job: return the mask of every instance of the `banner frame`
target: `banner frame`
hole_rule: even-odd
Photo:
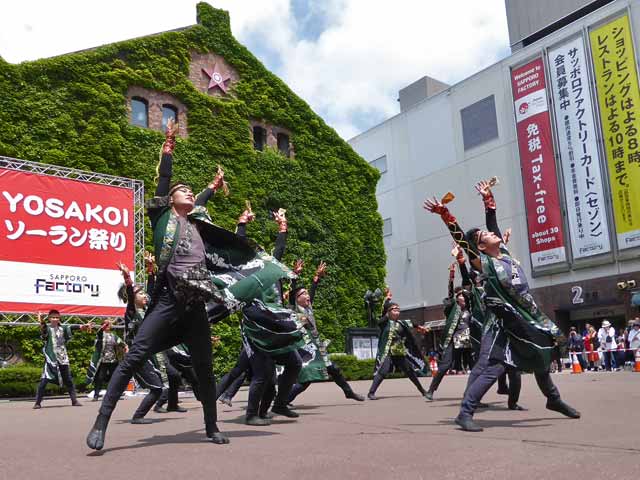
[[[145,268],[143,255],[145,246],[144,221],[144,183],[140,180],[81,170],[73,168],[18,159],[4,156],[0,156],[0,169],[30,173],[69,180],[73,180],[88,183],[125,188],[133,191],[134,204],[133,213],[134,235],[134,254],[135,276],[137,282],[144,283],[144,276]],[[30,313],[8,313],[0,312],[0,326],[25,326],[38,324],[37,315]],[[62,317],[61,324],[77,323],[70,320],[82,317],[85,321],[91,321],[95,319],[99,321],[108,316],[92,315],[87,316],[75,314]]]
[[[585,34],[589,67],[589,72],[591,76],[592,95],[593,97],[595,110],[598,116],[597,123],[600,128],[598,133],[599,137],[599,147],[602,151],[602,160],[605,164],[604,171],[607,181],[605,186],[609,202],[610,222],[612,249],[615,262],[629,260],[637,259],[640,250],[640,246],[624,249],[619,248],[615,219],[615,215],[613,203],[613,195],[611,185],[611,179],[609,174],[608,157],[605,144],[604,132],[601,120],[601,113],[599,100],[597,94],[597,88],[594,63],[592,55],[590,32],[602,26],[626,15],[629,17],[629,26],[634,49],[634,64],[636,71],[636,75],[640,84],[640,71],[638,67],[639,57],[633,22],[633,14],[629,4],[627,2],[622,8],[599,19],[595,22],[584,26],[582,29]]]
[[[564,180],[564,171],[560,149],[558,128],[555,116],[556,102],[551,88],[548,96],[553,115],[551,115],[554,132],[554,145],[556,149],[556,165],[561,174],[562,181],[559,186],[562,192],[562,208],[566,234],[569,239],[567,246],[568,254],[568,260],[571,270],[578,270],[595,266],[615,263],[615,252],[617,248],[617,243],[615,239],[615,225],[612,209],[608,167],[606,163],[606,154],[603,150],[603,141],[598,100],[595,94],[595,77],[593,73],[590,44],[588,40],[588,27],[585,26],[569,35],[558,40],[544,47],[547,70],[546,74],[550,74],[551,62],[549,51],[575,39],[581,39],[583,44],[590,90],[590,98],[593,110],[596,139],[596,145],[599,157],[599,162],[602,178],[603,197],[607,215],[607,227],[609,231],[609,241],[610,251],[608,252],[582,258],[576,258],[573,253],[572,237],[568,218]]]
[[[545,68],[545,94],[547,98],[547,104],[550,105],[548,86],[548,71],[546,59],[546,51],[544,47],[539,48],[517,62],[506,65],[506,70],[508,74],[509,96],[513,118],[513,132],[516,145],[516,158],[519,165],[518,167],[521,174],[521,183],[524,190],[524,173],[517,144],[518,140],[517,121],[517,113],[515,107],[514,94],[512,78],[512,72],[517,69],[539,58],[541,59]],[[526,231],[526,244],[528,260],[532,279],[553,274],[561,273],[570,271],[570,260],[571,256],[570,245],[567,245],[566,230],[566,214],[562,197],[563,191],[559,190],[561,186],[556,177],[556,184],[558,188],[559,199],[559,203],[561,210],[562,221],[561,221],[565,243],[565,261],[541,267],[534,267],[531,255],[529,240],[529,232],[526,214],[526,204],[524,210],[524,227]],[[558,169],[558,161],[556,151],[556,134],[551,111],[548,111],[550,121],[552,141],[554,152],[554,159],[557,175]]]

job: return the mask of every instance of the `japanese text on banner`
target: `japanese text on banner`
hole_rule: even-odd
[[[607,214],[594,117],[590,85],[583,41],[582,37],[577,37],[549,50],[550,78],[554,101],[554,106],[564,183],[569,228],[574,259],[610,252],[610,244]]]
[[[640,246],[640,120],[639,116],[640,96],[633,43],[628,15],[624,15],[590,32],[590,39],[596,82],[605,149],[606,149],[618,245],[622,249]]]

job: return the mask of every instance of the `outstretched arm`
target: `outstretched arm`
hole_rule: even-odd
[[[466,265],[466,261],[462,250],[457,244],[452,251],[452,256],[456,257],[456,262],[460,271],[462,279],[462,287],[473,285]]]
[[[501,238],[503,237],[497,222],[496,205],[495,199],[491,190],[491,184],[487,181],[481,181],[476,184],[475,188],[482,197],[483,202],[485,209],[485,221],[487,230],[494,233]]]
[[[286,217],[286,210],[281,208],[277,212],[273,212],[274,220],[277,222],[279,231],[276,239],[274,251],[273,255],[276,260],[280,261],[284,254],[286,247],[286,243],[288,232],[288,221]]]
[[[317,268],[315,273],[309,294],[311,304],[313,304],[315,296],[320,279],[326,275],[326,262],[321,261]]]
[[[445,205],[434,197],[435,198],[425,200],[423,204],[423,208],[431,212],[439,215],[449,230],[454,242],[463,249],[470,261],[473,267],[479,270],[481,269],[481,265],[479,256],[470,246],[465,237],[464,232],[458,223],[456,218],[453,216]]]
[[[226,192],[228,192],[228,188],[224,179],[224,172],[222,168],[218,165],[218,169],[214,179],[203,191],[198,194],[195,200],[195,206],[205,206],[210,199],[217,190],[221,188]]]
[[[246,207],[245,209],[238,219],[237,223],[236,234],[241,237],[247,237],[246,232],[247,224],[251,222],[255,219],[255,215],[252,211],[250,202],[247,200],[245,201]]]
[[[173,153],[175,146],[175,138],[178,128],[178,126],[173,119],[169,119],[167,126],[165,141],[163,144],[161,152],[161,159],[158,168],[158,182],[155,193],[155,197],[163,197],[168,195],[172,176],[172,171]]]

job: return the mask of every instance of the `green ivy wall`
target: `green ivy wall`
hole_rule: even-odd
[[[231,36],[228,13],[201,2],[197,8],[197,24],[186,29],[113,44],[86,51],[15,65],[0,60],[0,155],[142,179],[148,192],[154,188],[153,180],[163,133],[129,125],[125,96],[129,86],[136,85],[172,94],[188,107],[188,139],[177,139],[174,176],[200,190],[214,177],[217,163],[223,166],[232,191],[229,197],[215,197],[209,210],[217,223],[232,230],[246,199],[250,199],[258,219],[249,226],[249,235],[270,249],[278,229],[268,217],[269,210],[286,207],[291,226],[285,259],[288,264],[299,256],[308,265],[304,277],[308,283],[318,260],[327,261],[329,275],[323,281],[315,304],[321,332],[332,340],[331,351],[343,351],[345,328],[366,325],[362,297],[366,289],[383,285],[385,257],[382,239],[382,221],[376,210],[375,186],[380,175],[361,158],[295,94]],[[220,54],[241,76],[227,97],[219,98],[200,93],[188,79],[190,50]],[[253,151],[249,119],[258,119],[291,131],[296,157],[290,160],[273,150]],[[224,341],[216,350],[217,371],[226,370],[240,348],[237,319],[233,318],[213,329]],[[38,330],[33,329],[33,341],[20,330],[15,333],[24,351],[33,352]],[[14,335],[4,327],[0,332],[0,341]],[[41,356],[29,353],[28,359],[39,363]]]

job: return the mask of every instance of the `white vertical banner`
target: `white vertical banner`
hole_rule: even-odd
[[[600,158],[597,142],[595,121],[588,70],[583,39],[579,36],[548,50],[550,80],[554,101],[554,109],[567,208],[569,230],[574,258],[583,258],[609,252],[611,248]]]

